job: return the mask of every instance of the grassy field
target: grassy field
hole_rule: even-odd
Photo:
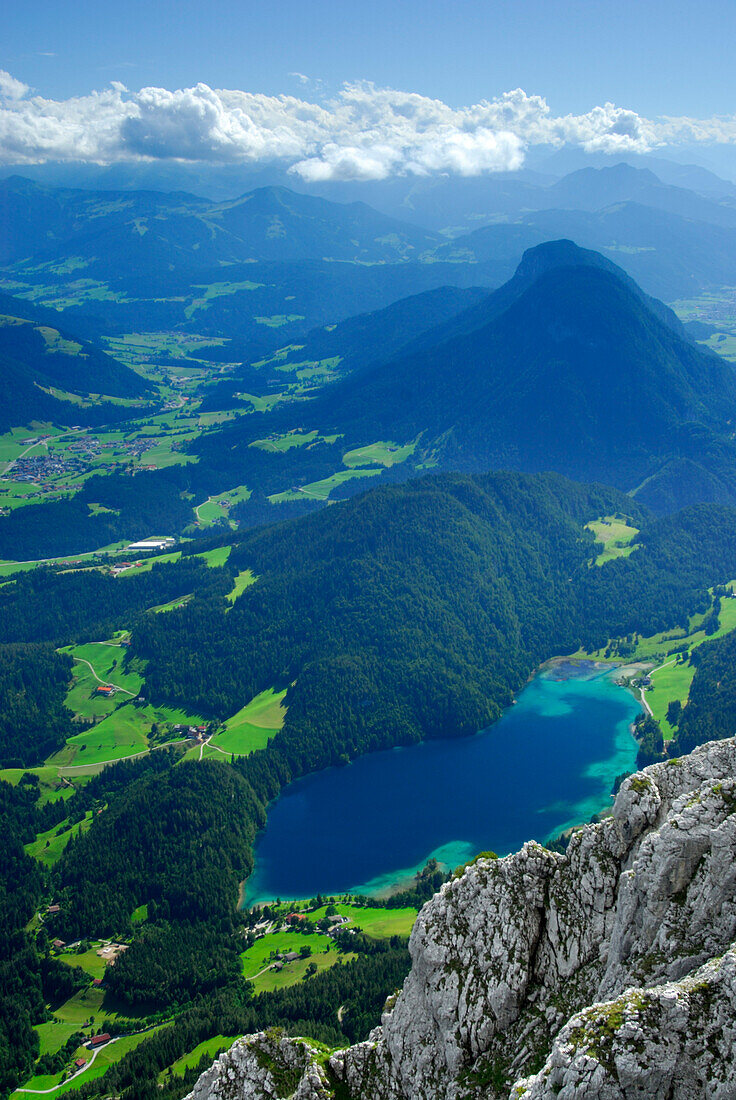
[[[298,489],[292,489],[276,494],[271,495],[268,499],[274,503],[279,503],[302,499],[306,496],[319,500],[327,500],[332,491],[344,483],[354,478],[365,478],[380,475],[381,470],[374,468],[369,469],[361,468],[356,468],[348,470],[339,471],[327,478],[303,486]]]
[[[147,610],[153,613],[158,613],[171,611],[185,606],[192,598],[193,593],[177,597],[163,604],[153,606]]]
[[[348,961],[356,957],[353,953],[339,953],[328,936],[318,933],[305,934],[290,931],[281,933],[274,933],[261,938],[250,948],[241,954],[244,977],[251,981],[256,992],[266,992],[287,987],[303,980],[311,963],[316,967],[318,972],[328,969],[338,963]],[[312,955],[284,963],[282,970],[276,971],[269,969],[272,952],[286,953],[299,951],[307,945],[312,949]]]
[[[357,927],[370,936],[377,939],[388,939],[394,936],[408,937],[412,929],[417,916],[417,910],[410,907],[391,909],[379,907],[367,907],[338,902],[334,905],[338,913],[349,918],[350,922],[346,927]],[[317,921],[326,915],[326,906],[309,913],[310,920]]]
[[[665,741],[672,740],[676,730],[666,721],[667,706],[671,701],[678,700],[684,705],[688,699],[690,687],[695,674],[695,667],[688,663],[678,663],[675,658],[670,658],[666,663],[650,673],[652,685],[645,693],[645,698],[651,709],[655,718],[660,724]]]
[[[197,1066],[204,1057],[209,1065],[214,1062],[219,1053],[229,1049],[239,1036],[227,1036],[219,1035],[200,1043],[191,1051],[174,1062],[169,1070],[160,1075],[159,1081],[163,1082],[164,1078],[169,1075],[183,1077],[187,1070]]]
[[[150,572],[154,564],[159,564],[176,563],[181,557],[181,551],[177,551],[148,558],[142,561],[141,565],[124,571],[121,575],[136,574]]]
[[[58,957],[61,961],[71,967],[78,967],[85,971],[92,979],[103,978],[107,964],[106,960],[97,954],[98,948],[102,946],[102,941],[96,941],[88,950],[81,953],[74,951],[62,951]]]
[[[736,335],[728,334],[718,334],[710,337],[707,341],[702,341],[706,346],[730,362],[736,362]]]
[[[208,498],[208,500],[196,507],[195,512],[200,526],[205,527],[210,526],[222,520],[227,521],[233,530],[237,525],[229,519],[230,508],[239,503],[248,500],[252,491],[245,486],[238,486],[233,489]]]
[[[204,292],[202,296],[194,299],[186,306],[184,312],[188,320],[196,311],[208,309],[213,299],[224,296],[228,296],[239,292],[259,289],[263,284],[247,281],[239,282],[218,282],[207,285],[194,285],[194,289],[198,289]]]
[[[228,594],[226,598],[232,604],[242,593],[247,588],[254,584],[257,578],[249,569],[238,573],[235,579],[233,588]]]
[[[76,714],[86,718],[111,714],[120,702],[137,695],[143,682],[141,672],[133,663],[125,663],[127,649],[119,644],[109,643],[88,643],[83,645],[64,647],[61,652],[68,653],[74,660],[72,687],[67,694],[66,705]],[[96,688],[101,686],[100,680],[123,689],[110,699],[95,695]]]
[[[218,733],[212,738],[211,745],[227,753],[242,755],[264,748],[268,742],[282,727],[286,711],[283,704],[286,691],[277,692],[272,689],[267,689],[252,700],[226,722],[224,730]]]
[[[604,547],[595,560],[595,565],[600,567],[608,561],[618,558],[629,556],[635,548],[629,544],[634,536],[639,533],[639,529],[629,525],[623,516],[607,516],[596,521],[592,521],[586,524],[586,528],[594,533],[596,541]]]
[[[41,795],[39,801],[40,807],[48,802],[71,798],[74,793],[75,788],[59,778],[58,767],[44,765],[36,768],[22,769],[18,768],[0,770],[0,779],[15,786],[26,772],[38,776]]]
[[[59,860],[73,833],[76,837],[87,830],[90,826],[93,815],[93,811],[88,811],[85,815],[84,820],[72,826],[65,821],[38,835],[34,841],[24,846],[26,853],[37,859],[49,869]]]
[[[49,1094],[54,1097],[60,1096],[100,1077],[112,1066],[161,1028],[157,1027],[137,1035],[121,1037],[99,1049],[90,1068],[75,1076],[72,1080],[62,1083],[63,1074],[30,1078],[22,1087],[10,1095],[15,1098],[27,1100],[29,1094],[26,1090],[55,1090]],[[78,1049],[72,1057],[82,1056],[91,1062],[93,1052],[83,1047]]]
[[[274,453],[282,453],[294,448],[303,446],[314,441],[319,437],[316,430],[309,432],[302,432],[295,430],[291,432],[253,441],[249,446]]]
[[[70,775],[78,774],[79,769],[89,769],[95,766],[145,752],[149,747],[149,735],[154,724],[160,728],[180,724],[199,724],[203,719],[184,711],[165,706],[141,705],[124,703],[91,728],[69,738],[64,746],[47,761]],[[170,739],[176,739],[178,735],[172,734]]]
[[[355,954],[338,952],[330,937],[320,932],[303,933],[289,929],[276,931],[260,938],[241,955],[244,976],[252,982],[256,991],[261,992],[282,988],[302,981],[311,962],[320,971],[354,958]],[[376,939],[388,939],[393,936],[409,937],[418,912],[410,907],[395,910],[360,906],[343,901],[335,904],[336,911],[349,919],[344,928],[357,928]],[[299,952],[307,944],[313,953],[306,958],[283,963],[282,970],[270,970],[274,953]],[[292,911],[308,912],[309,921],[316,922],[326,916],[327,905],[315,910],[306,910],[307,902],[294,902],[282,907],[282,914]]]
[[[205,561],[208,566],[213,568],[222,566],[226,563],[232,550],[232,546],[228,545],[226,546],[216,547],[210,550],[195,555],[195,557],[200,558]]]
[[[377,465],[388,467],[404,462],[416,449],[416,441],[402,446],[393,442],[379,441],[378,442],[349,451],[343,457],[343,464],[348,467],[354,467],[370,465]]]
[[[278,393],[261,396],[254,395],[244,392],[242,392],[235,395],[241,400],[249,402],[253,410],[257,412],[263,412],[267,411],[279,403],[284,399],[285,395],[281,393]]]

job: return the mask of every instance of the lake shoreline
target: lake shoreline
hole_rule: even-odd
[[[270,807],[268,821],[256,844],[256,866],[243,891],[246,905],[260,904],[276,896],[295,898],[348,892],[383,898],[411,886],[416,873],[433,857],[450,871],[482,850],[513,851],[532,836],[543,842],[609,808],[614,779],[623,772],[634,770],[637,747],[630,730],[641,701],[612,679],[622,664],[560,657],[546,662],[494,726],[471,737],[435,740],[361,756],[345,768],[332,768],[301,778],[289,786]]]

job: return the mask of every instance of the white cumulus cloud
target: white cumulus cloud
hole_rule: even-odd
[[[30,89],[27,85],[13,77],[10,73],[0,69],[0,99],[13,100],[17,100],[21,99],[27,94]]]
[[[645,152],[664,144],[736,142],[736,117],[647,119],[633,111],[607,102],[582,114],[555,115],[544,98],[518,89],[459,109],[418,93],[378,88],[369,82],[346,84],[335,97],[318,101],[300,96],[271,96],[234,89],[214,89],[203,83],[177,90],[149,87],[133,93],[117,80],[104,90],[64,100],[52,100],[36,94],[10,74],[0,71],[0,162],[20,164],[67,160],[101,162],[169,159],[231,163],[280,162],[306,180],[374,180],[402,174],[422,175],[444,173],[468,176],[520,168],[528,146],[574,144],[590,152],[622,153]]]

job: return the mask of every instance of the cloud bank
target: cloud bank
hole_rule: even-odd
[[[441,101],[414,93],[378,88],[369,83],[346,84],[335,97],[318,102],[287,95],[269,96],[237,90],[214,89],[205,84],[172,91],[152,86],[133,93],[116,81],[105,90],[61,101],[43,98],[7,72],[0,71],[0,163],[21,165],[51,161],[85,161],[102,164],[141,160],[173,160],[247,164],[280,162],[307,181],[344,180],[378,180],[397,175],[455,174],[465,176],[520,168],[529,145],[576,145],[588,152],[645,153],[665,144],[736,142],[736,115],[702,120],[668,117],[651,120],[607,102],[581,115],[554,115],[545,99],[518,89],[467,107],[453,108]]]

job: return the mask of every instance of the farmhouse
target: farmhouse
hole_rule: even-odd
[[[98,1047],[111,1040],[111,1035],[108,1033],[102,1033],[102,1034],[92,1037],[89,1042],[89,1046],[92,1048]]]
[[[86,1066],[87,1063],[85,1059],[80,1057],[74,1060],[74,1065],[77,1069],[81,1069],[82,1067]]]
[[[113,697],[115,693],[114,687],[110,685],[99,685],[95,691],[95,695],[107,698]]]

